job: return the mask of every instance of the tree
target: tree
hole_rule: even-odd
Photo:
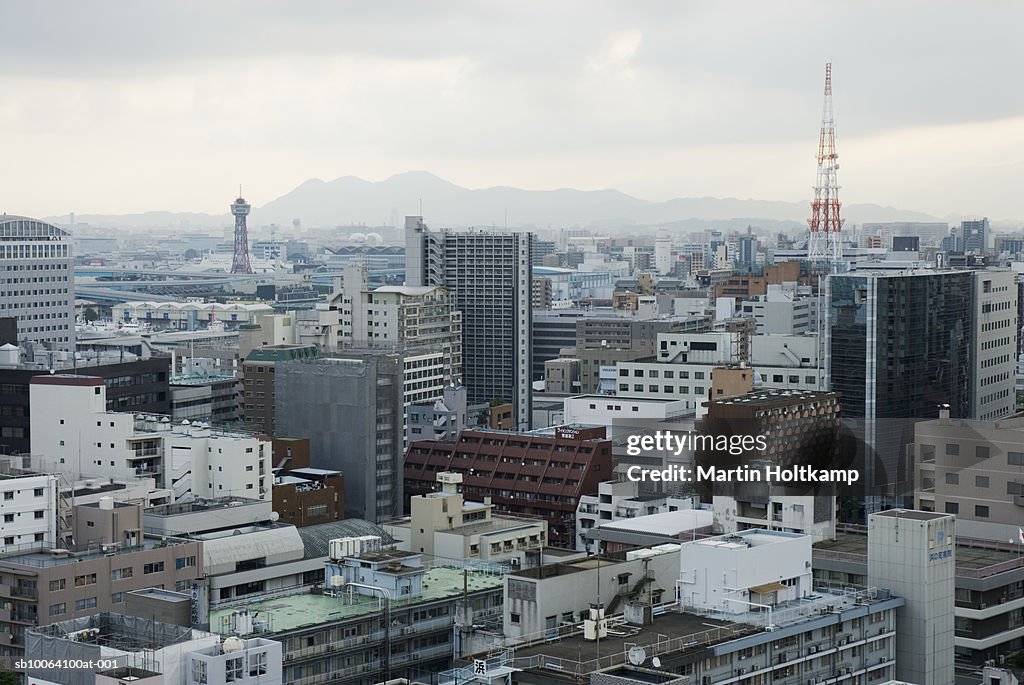
[[[83,312],[83,319],[87,322],[91,322],[95,321],[99,319],[99,315],[95,309],[91,307],[87,307]]]
[[[4,672],[0,672],[0,685],[19,685],[19,679],[17,675],[12,672],[6,671]]]

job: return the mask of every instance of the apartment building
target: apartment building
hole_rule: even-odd
[[[30,406],[47,409],[32,412],[32,452],[45,455],[54,469],[70,478],[80,473],[88,473],[104,479],[131,476],[154,476],[157,487],[173,490],[175,499],[234,495],[270,499],[272,486],[270,440],[251,434],[183,420],[180,424],[173,424],[169,417],[106,411],[106,384],[100,377],[57,374],[33,377],[30,388]]]
[[[16,550],[23,546],[58,540],[59,481],[56,475],[22,470],[13,467],[9,460],[0,460],[0,554]]]
[[[146,537],[142,532],[140,507],[106,500],[76,507],[74,513],[79,544],[73,549],[53,547],[51,542],[27,543],[0,556],[0,603],[5,608],[0,613],[0,655],[25,656],[25,634],[31,627],[115,610],[123,604],[127,592],[152,586],[185,591],[204,574],[201,543],[176,538]]]

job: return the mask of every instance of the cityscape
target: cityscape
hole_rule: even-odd
[[[906,45],[814,39],[786,54],[767,46],[831,20],[814,4],[789,25],[752,2],[728,38],[729,9],[709,3],[438,6],[224,3],[205,6],[65,3],[62,17],[25,3],[0,6],[0,18],[53,41],[8,40],[0,72],[12,99],[0,112],[11,133],[0,213],[0,685],[1016,685],[1024,680],[1024,216],[1010,189],[1020,180],[1021,102],[994,86],[978,65],[1019,58],[1019,7],[936,8],[937,28],[992,21],[992,41],[954,64],[913,25],[930,6],[896,7],[881,27],[867,8],[837,7],[834,15],[882,43],[906,32]],[[941,73],[952,87],[923,105],[898,87],[909,73],[925,85]],[[945,141],[951,154],[895,160],[899,139]],[[959,87],[970,84],[990,111],[961,113]],[[1013,132],[990,145],[989,129]]]

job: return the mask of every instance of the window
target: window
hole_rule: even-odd
[[[772,382],[775,383],[782,383],[783,381],[783,375],[779,374],[774,374]]]
[[[112,593],[111,598],[111,604],[115,604],[124,602],[124,592],[118,592],[116,593]]]
[[[149,574],[163,572],[164,570],[164,562],[157,562],[153,563],[148,563],[144,565],[144,574]]]
[[[196,556],[190,556],[188,557],[176,558],[175,563],[176,569],[181,569],[189,567],[196,567]]]
[[[124,567],[126,568],[115,569],[111,571],[111,580],[114,581],[133,577],[133,567]]]
[[[49,590],[52,592],[61,591],[66,589],[66,579],[51,580],[49,583]]]
[[[249,656],[249,676],[253,677],[267,674],[268,653],[262,650],[261,652],[251,653]]]
[[[225,661],[225,682],[231,682],[242,679],[243,675],[243,660],[242,656],[237,658],[230,658]]]
[[[511,613],[510,616],[510,622],[513,624],[519,624],[520,622],[520,614],[516,613]]]
[[[988,488],[990,481],[988,476],[975,476],[975,486],[979,488]]]
[[[59,603],[57,604],[50,605],[49,610],[49,616],[57,616],[62,615],[66,613],[66,603]]]
[[[945,446],[945,454],[952,456],[958,456],[960,453],[960,448],[959,444],[953,443],[947,443]]]
[[[976,458],[989,458],[990,454],[990,450],[988,446],[976,446],[975,453],[976,451]]]
[[[4,518],[3,519],[5,523],[12,523],[14,520],[15,515],[12,513],[7,513],[9,514],[4,514]]]
[[[45,488],[35,488],[34,491],[34,495],[35,497],[39,497],[44,496],[45,492]]]
[[[984,505],[975,505],[975,517],[985,518],[989,518],[989,507]]]
[[[1010,451],[1012,452],[1007,452],[1007,459],[1008,465],[1024,466],[1024,452],[1014,452]]]
[[[3,498],[5,501],[9,501],[14,499],[14,492],[12,491],[6,491]]]
[[[97,580],[97,573],[91,573],[89,574],[79,575],[75,577],[75,587],[82,587],[94,584],[96,584]]]
[[[945,505],[945,513],[950,514],[959,514],[959,504],[955,502],[947,502]]]
[[[97,601],[96,597],[88,598],[77,600],[75,604],[76,611],[81,611],[94,608],[97,606]]]
[[[955,473],[945,473],[945,483],[948,485],[959,485],[959,474]]]
[[[204,685],[208,682],[207,669],[207,662],[197,659],[192,659],[192,677],[193,681],[199,683],[200,685]]]
[[[39,519],[43,519],[45,516],[45,512],[41,510],[34,512],[34,519],[39,520]]]

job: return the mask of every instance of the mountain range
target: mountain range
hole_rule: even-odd
[[[401,225],[405,215],[422,214],[429,226],[468,226],[551,227],[582,226],[600,228],[691,225],[705,222],[723,228],[740,228],[750,224],[776,228],[806,226],[809,202],[791,202],[708,197],[678,198],[662,202],[645,201],[613,189],[587,191],[566,188],[536,191],[501,186],[482,189],[466,189],[424,171],[402,173],[375,183],[348,175],[329,182],[313,178],[277,198],[262,205],[254,204],[249,223],[258,227],[276,223],[286,229],[298,218],[304,226]],[[137,214],[111,215],[76,215],[76,222],[95,226],[152,228],[165,226],[201,228],[230,226],[234,221],[227,212],[221,215],[156,211]],[[948,221],[927,214],[870,204],[850,204],[843,209],[847,224],[890,221]],[[68,215],[47,219],[62,224],[68,223]]]

